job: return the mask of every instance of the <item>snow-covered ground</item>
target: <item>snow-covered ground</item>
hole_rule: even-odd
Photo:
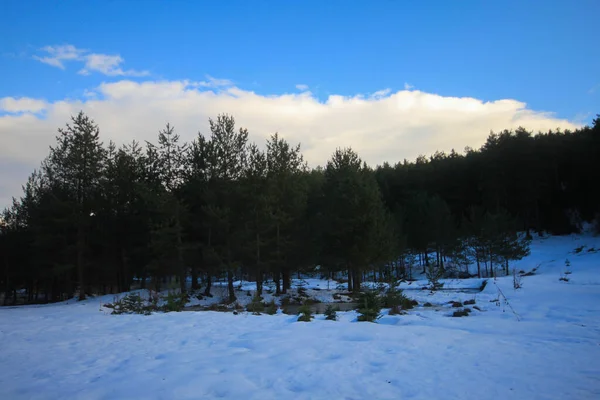
[[[208,312],[158,313],[150,316],[128,315],[110,315],[100,304],[112,301],[113,296],[51,305],[0,309],[0,399],[170,399],[508,399],[600,399],[600,252],[587,250],[600,248],[600,239],[589,236],[568,236],[534,240],[531,256],[515,264],[515,268],[529,271],[539,265],[536,275],[523,278],[521,290],[513,290],[512,277],[491,279],[482,293],[446,292],[431,293],[424,290],[405,290],[421,304],[407,315],[394,316],[384,315],[376,324],[356,322],[356,312],[339,313],[340,321],[327,321],[320,315],[311,323],[296,322],[296,317],[279,313],[275,316]],[[474,299],[481,311],[474,310],[469,317],[451,319],[452,308],[448,301]],[[315,280],[307,283],[311,291],[328,298],[327,282]],[[456,287],[478,287],[480,280],[447,282]],[[569,282],[560,281],[567,259],[571,262]],[[574,250],[583,245],[587,246],[575,255]],[[507,297],[510,306],[505,303],[500,291]],[[435,307],[422,307],[425,302]]]

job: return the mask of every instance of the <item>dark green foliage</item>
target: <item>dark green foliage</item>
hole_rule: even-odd
[[[428,280],[429,284],[429,288],[433,291],[441,289],[444,285],[440,281],[443,275],[443,269],[434,263],[430,263],[426,268],[426,276]]]
[[[374,322],[382,316],[380,315],[381,309],[381,299],[380,299],[377,291],[372,290],[361,293],[358,299],[358,310],[359,315],[357,318],[358,321],[365,322]]]
[[[467,305],[471,305],[476,304],[476,303],[475,299],[471,299],[471,300],[464,301],[464,303],[462,304]]]
[[[362,266],[389,261],[392,255],[393,231],[375,178],[371,170],[366,166],[355,152],[350,149],[338,149],[328,162],[325,171],[322,224],[322,258],[336,271],[346,270],[348,274],[348,290],[358,292],[361,288]]]
[[[312,310],[309,304],[303,304],[299,309],[299,315],[298,321],[303,322],[311,322],[311,321],[314,317],[312,313]]]
[[[453,312],[452,317],[465,317],[469,315],[469,312],[465,309],[463,310],[458,310]]]
[[[144,301],[138,293],[131,293],[118,300],[116,300],[111,304],[106,304],[105,307],[113,309],[112,314],[118,315],[123,314],[137,314],[150,315],[152,311],[156,311],[156,307]]]
[[[359,294],[364,273],[376,272],[383,281],[417,278],[415,274],[426,274],[434,290],[442,277],[468,277],[467,264],[477,264],[479,276],[510,275],[510,263],[527,255],[532,232],[570,233],[586,221],[600,220],[600,185],[592,184],[600,181],[600,120],[575,131],[552,131],[535,135],[522,129],[491,134],[479,150],[467,149],[464,154],[437,152],[430,156],[370,169],[352,149],[337,150],[324,168],[307,169],[298,145],[291,145],[276,134],[269,138],[265,148],[248,142],[248,130],[236,127],[234,118],[224,114],[211,121],[209,136],[200,135],[191,143],[182,143],[170,124],[160,131],[156,144],[102,145],[99,126],[81,112],[60,132],[46,159],[25,183],[23,193],[0,216],[0,291],[4,292],[5,304],[60,301],[79,295],[125,292],[134,284],[146,288],[150,281],[156,290],[172,281],[183,294],[190,276],[194,292],[203,284],[205,296],[210,296],[214,279],[227,279],[230,304],[235,300],[234,280],[255,280],[260,295],[264,281],[273,279],[278,294],[288,291],[293,273],[313,271],[316,264],[324,276],[345,274],[349,290]],[[561,279],[568,282],[568,267]]]
[[[458,301],[453,301],[452,303],[452,307],[457,308],[459,308],[463,306],[463,303],[462,303]]]
[[[167,312],[178,312],[182,311],[189,299],[185,293],[175,292],[169,292],[166,297],[163,298],[164,303],[161,308],[162,311]]]
[[[274,315],[277,313],[278,307],[274,300],[273,299],[266,305],[265,310],[265,312],[270,315]]]
[[[263,301],[263,299],[260,295],[256,294],[253,298],[251,302],[247,305],[246,310],[249,312],[251,312],[256,315],[260,315],[263,312],[265,312],[265,305]]]
[[[339,311],[339,308],[335,308],[331,305],[328,305],[326,308],[324,313],[326,317],[325,319],[327,320],[331,320],[336,321],[337,319],[337,311]]]
[[[408,298],[401,290],[391,286],[385,291],[381,298],[381,306],[384,308],[391,308],[390,314],[396,314],[403,310],[409,310],[419,303]]]

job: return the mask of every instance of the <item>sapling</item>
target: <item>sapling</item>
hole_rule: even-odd
[[[516,269],[513,269],[513,286],[515,290],[522,288],[522,277],[521,275],[517,273]]]
[[[325,319],[327,320],[331,320],[336,321],[337,319],[337,311],[339,311],[339,309],[338,307],[334,308],[333,306],[329,305],[326,308],[324,313],[326,317]]]
[[[312,312],[311,308],[309,304],[304,304],[299,308],[299,312],[300,316],[299,315],[298,321],[305,322],[310,322],[313,318]]]

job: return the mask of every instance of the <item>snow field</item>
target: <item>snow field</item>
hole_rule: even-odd
[[[421,304],[407,315],[383,316],[377,324],[356,322],[356,312],[338,313],[340,321],[327,321],[320,314],[310,323],[296,322],[297,317],[279,313],[275,316],[210,312],[157,313],[150,316],[128,315],[110,315],[101,308],[102,302],[112,301],[113,296],[51,305],[0,309],[0,399],[226,399],[600,399],[600,252],[588,252],[590,248],[600,249],[600,238],[585,236],[566,236],[535,240],[532,245],[532,255],[514,264],[516,268],[528,271],[540,264],[537,275],[523,278],[523,288],[514,291],[511,277],[491,279],[482,293],[431,292],[422,290],[405,290]],[[474,299],[482,311],[474,310],[468,318],[449,318],[452,311],[448,301]],[[559,281],[566,257],[570,260],[572,273],[568,282]],[[505,295],[521,321],[502,300],[498,306],[499,287]],[[473,279],[453,283],[467,288],[481,283]],[[421,306],[424,301],[437,305],[432,310]],[[573,250],[582,245],[588,246],[575,255]],[[331,295],[321,289],[318,295]]]

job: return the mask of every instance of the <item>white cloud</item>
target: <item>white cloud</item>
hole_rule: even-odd
[[[533,131],[553,129],[558,127],[574,129],[577,124],[555,118],[551,114],[529,110],[523,102],[508,99],[486,102],[473,98],[444,97],[419,91],[380,91],[368,96],[346,96],[332,95],[322,102],[309,92],[275,95],[262,95],[233,86],[216,91],[207,86],[187,81],[154,81],[138,82],[123,80],[104,84],[92,90],[98,97],[88,96],[81,100],[66,100],[48,103],[35,99],[1,99],[0,103],[14,109],[40,110],[44,103],[44,118],[29,113],[0,115],[0,183],[0,207],[7,204],[11,196],[20,194],[20,187],[30,173],[47,154],[49,145],[54,143],[58,127],[63,127],[71,116],[82,110],[99,124],[103,142],[113,140],[119,144],[132,141],[156,140],[157,132],[169,121],[185,141],[193,140],[199,131],[208,135],[208,118],[225,112],[234,115],[238,125],[249,129],[251,140],[263,144],[265,139],[276,132],[293,143],[301,142],[304,155],[311,166],[324,165],[336,147],[352,146],[370,165],[416,158],[420,154],[430,154],[437,150],[449,151],[453,148],[460,152],[466,146],[477,148],[485,142],[490,130],[498,131],[523,126]],[[226,80],[214,79],[213,85]]]
[[[189,86],[197,88],[218,88],[222,87],[233,86],[233,81],[226,79],[215,78],[209,75],[206,75],[206,80],[197,82],[189,83]]]
[[[78,49],[72,45],[60,45],[56,46],[45,46],[40,50],[48,55],[42,56],[34,55],[33,58],[39,61],[64,70],[65,68],[64,61],[80,61],[86,50]]]
[[[34,55],[33,58],[43,63],[65,70],[65,62],[76,62],[83,63],[84,67],[77,73],[84,75],[88,75],[94,72],[100,73],[109,76],[149,76],[149,71],[123,70],[120,66],[125,60],[119,55],[111,55],[95,53],[89,53],[89,51],[84,49],[79,49],[72,45],[46,46],[39,50],[47,54],[43,56]]]
[[[371,95],[372,98],[377,99],[382,98],[390,94],[391,93],[391,89],[387,88],[387,89],[380,90],[375,92]]]
[[[404,90],[410,90],[414,89],[414,86],[406,82],[404,84]]]
[[[23,112],[38,113],[45,110],[48,104],[43,100],[22,97],[20,98],[6,97],[1,99],[0,100],[0,110],[9,113],[19,113]]]
[[[301,91],[305,91],[309,90],[309,86],[305,84],[298,84],[294,87],[297,87],[295,88]]]

